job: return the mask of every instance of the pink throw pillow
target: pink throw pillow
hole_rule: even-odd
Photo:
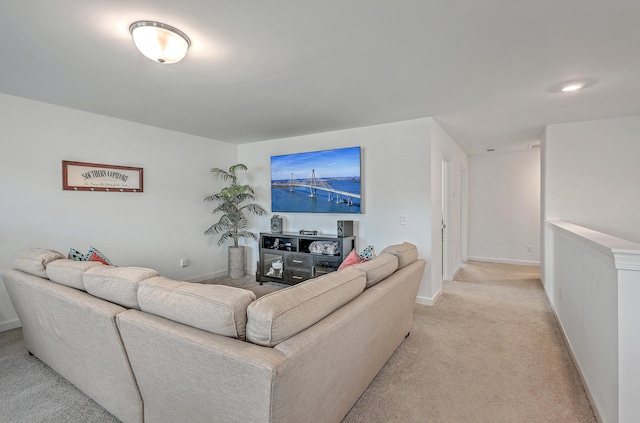
[[[347,268],[354,266],[360,263],[361,259],[358,253],[357,254],[355,250],[352,250],[351,252],[338,268],[338,271]]]
[[[95,252],[93,252],[87,261],[96,261],[101,263],[105,265],[109,265],[110,264],[106,261]]]

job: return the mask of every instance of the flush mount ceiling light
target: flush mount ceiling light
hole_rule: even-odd
[[[556,94],[572,94],[584,91],[586,89],[590,89],[600,81],[594,78],[586,77],[579,77],[565,80],[557,83],[548,88],[550,92]]]
[[[178,62],[184,58],[191,43],[189,38],[181,31],[169,25],[153,21],[139,21],[132,24],[129,29],[136,46],[141,53],[148,58],[159,63],[169,64]]]
[[[574,92],[579,90],[583,88],[584,84],[577,82],[573,82],[562,86],[561,91],[566,93],[570,92]]]

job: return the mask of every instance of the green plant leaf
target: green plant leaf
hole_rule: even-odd
[[[253,188],[249,185],[244,185],[238,184],[237,175],[237,171],[247,171],[247,166],[240,163],[231,166],[228,170],[217,168],[210,169],[210,171],[215,177],[224,181],[230,181],[229,186],[224,187],[217,193],[206,196],[203,201],[220,203],[213,210],[212,214],[222,214],[218,222],[215,223],[205,231],[205,235],[212,235],[216,234],[220,235],[218,246],[231,239],[234,243],[234,247],[238,247],[238,238],[250,238],[256,240],[258,239],[257,235],[249,231],[244,230],[248,227],[248,220],[244,213],[248,213],[258,215],[263,215],[268,212],[258,204],[252,203],[242,205],[246,202],[255,200],[255,193]]]

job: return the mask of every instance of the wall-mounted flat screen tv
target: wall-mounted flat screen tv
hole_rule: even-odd
[[[356,147],[282,155],[271,157],[271,189],[272,209],[273,213],[286,212],[331,213],[361,213],[362,200],[361,195],[361,147]]]

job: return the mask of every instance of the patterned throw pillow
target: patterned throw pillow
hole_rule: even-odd
[[[375,252],[374,254],[374,249],[373,245],[369,245],[362,251],[359,254],[361,261],[368,261],[376,257]]]
[[[69,256],[72,260],[77,261],[97,261],[107,265],[113,266],[112,262],[108,259],[105,255],[95,248],[91,246],[87,254],[83,254],[75,249],[71,247],[69,251]]]
[[[69,255],[72,260],[77,261],[85,261],[85,255],[81,253],[73,248],[70,248],[70,250]]]

